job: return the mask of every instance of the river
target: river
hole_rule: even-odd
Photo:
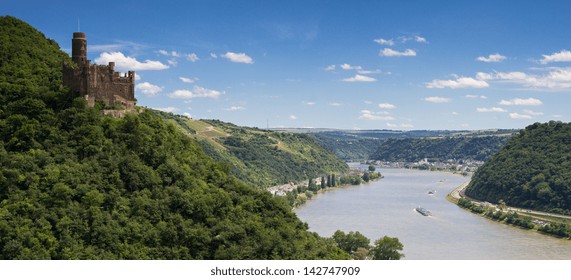
[[[373,241],[385,235],[398,238],[404,246],[405,259],[456,260],[468,259],[475,260],[562,259],[571,261],[571,241],[556,238],[492,221],[464,210],[446,200],[446,194],[469,179],[450,173],[387,168],[379,171],[386,177],[380,180],[366,184],[331,190],[318,195],[295,211],[301,220],[308,223],[310,230],[316,232],[320,235],[329,237],[338,229],[345,231],[359,231]],[[423,216],[414,210],[419,206],[430,210],[433,216]],[[436,191],[431,196],[428,191]]]

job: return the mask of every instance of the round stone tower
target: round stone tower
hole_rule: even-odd
[[[73,34],[72,45],[72,61],[79,65],[85,64],[87,61],[87,51],[86,34],[83,32],[74,32]]]

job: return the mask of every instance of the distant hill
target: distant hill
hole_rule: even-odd
[[[462,131],[440,130],[417,130],[407,131],[385,130],[348,130],[304,129],[287,129],[291,132],[307,133],[313,136],[322,145],[336,154],[342,160],[365,160],[369,159],[393,161],[417,161],[426,157],[436,160],[444,158],[471,159],[487,157],[499,149],[498,143],[504,143],[506,139],[518,131],[501,129],[491,130]],[[473,149],[464,153],[458,151],[451,153],[447,150],[454,147],[437,147],[442,144],[449,145],[460,145],[454,149]],[[423,156],[431,152],[433,156]],[[449,138],[454,140],[435,140]],[[469,143],[473,144],[461,146]],[[481,139],[475,138],[484,137]]]
[[[418,138],[398,139],[390,139],[384,142],[370,155],[369,159],[374,160],[388,161],[415,162],[426,158],[430,161],[445,161],[451,159],[467,159],[483,161],[499,150],[504,145],[508,138],[503,136],[492,136],[470,137],[461,136],[459,137]]]
[[[137,114],[127,114],[123,119],[104,116],[98,107],[88,108],[83,98],[75,98],[61,83],[62,60],[69,60],[69,56],[60,50],[57,44],[26,23],[13,17],[0,17],[0,259],[342,259],[350,257],[329,240],[308,231],[308,226],[300,221],[292,211],[286,200],[275,198],[269,193],[250,186],[231,175],[227,164],[217,162],[207,155],[199,144],[174,125],[152,110],[142,110]]]
[[[230,164],[230,173],[250,184],[263,187],[283,184],[294,181],[303,181],[333,173],[345,173],[349,171],[348,166],[337,158],[332,152],[324,148],[313,138],[305,134],[286,133],[239,126],[216,120],[193,120],[180,116],[161,112],[160,114],[178,127],[201,145],[207,154],[216,160]]]
[[[506,201],[507,205],[557,213],[571,214],[571,123],[565,123],[552,121],[548,123],[536,123],[527,127],[511,138],[503,148],[489,159],[476,173],[466,190],[466,194],[477,199],[496,203],[500,200]]]

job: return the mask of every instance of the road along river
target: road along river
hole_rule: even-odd
[[[557,238],[499,223],[473,214],[444,199],[448,193],[466,181],[468,178],[448,173],[398,169],[382,169],[381,172],[386,178],[367,184],[337,189],[320,194],[295,211],[301,220],[308,223],[310,230],[316,232],[322,236],[329,237],[338,229],[345,231],[359,231],[373,241],[385,235],[398,238],[404,246],[405,259],[422,259],[445,260],[468,259],[490,260],[499,259],[562,259],[571,260],[571,241]],[[423,216],[414,210],[419,206],[429,210],[433,216]]]

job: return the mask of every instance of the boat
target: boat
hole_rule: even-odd
[[[431,212],[430,211],[426,209],[421,207],[417,207],[416,210],[418,212],[424,216],[430,216],[431,214]]]
[[[436,191],[435,190],[431,190],[427,192],[429,193],[427,194],[431,195],[435,194]]]

